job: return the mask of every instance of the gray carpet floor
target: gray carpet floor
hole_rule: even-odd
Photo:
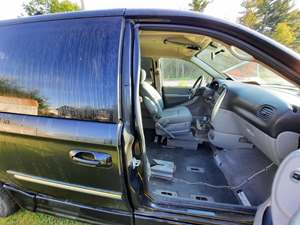
[[[203,146],[197,149],[179,148],[166,148],[154,143],[147,143],[147,154],[150,159],[154,159],[165,160],[174,162],[176,169],[174,176],[177,179],[170,181],[158,178],[150,178],[150,190],[156,199],[163,200],[166,198],[169,200],[176,200],[181,199],[186,200],[197,201],[201,200],[214,202],[236,204],[240,204],[239,201],[230,189],[221,189],[209,187],[202,184],[190,184],[180,181],[183,179],[189,182],[204,182],[215,185],[228,185],[224,175],[215,163],[212,151],[208,146]],[[196,167],[201,169],[196,172],[191,171],[186,167]],[[168,196],[168,193],[173,193],[174,196]],[[164,195],[160,193],[164,191]]]

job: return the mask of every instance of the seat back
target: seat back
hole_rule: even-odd
[[[164,106],[162,98],[156,89],[151,85],[145,81],[146,77],[146,73],[145,70],[141,70],[141,78],[140,93],[143,98],[145,102],[145,106],[153,118],[158,117],[162,112],[164,108]]]

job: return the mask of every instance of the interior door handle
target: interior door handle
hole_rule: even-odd
[[[76,163],[86,166],[95,167],[111,167],[112,165],[112,158],[110,154],[98,152],[81,150],[71,150],[69,153],[70,158]]]

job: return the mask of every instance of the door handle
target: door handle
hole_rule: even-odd
[[[112,166],[112,158],[110,154],[98,152],[81,150],[71,150],[69,153],[70,158],[76,163],[86,166],[95,167],[105,167],[107,168]]]

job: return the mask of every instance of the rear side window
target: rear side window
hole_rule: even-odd
[[[0,27],[0,112],[68,118],[74,119],[113,122],[117,121],[117,84],[118,52],[120,37],[120,18],[98,18],[96,19],[85,19],[44,22]]]

